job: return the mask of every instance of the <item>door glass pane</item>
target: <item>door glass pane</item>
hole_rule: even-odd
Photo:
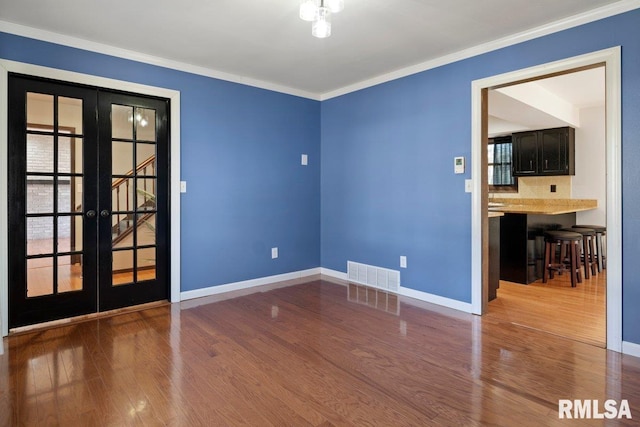
[[[75,134],[83,134],[82,111],[82,100],[73,98],[63,97],[58,97],[58,114],[59,130]]]
[[[26,223],[27,239],[27,255],[53,254],[53,217],[32,217],[27,219]]]
[[[134,165],[133,160],[133,148],[134,144],[129,142],[124,142],[112,141],[112,175],[125,175],[132,174]]]
[[[156,214],[148,214],[138,214],[137,235],[137,246],[156,245]]]
[[[69,177],[59,177],[58,182],[57,188],[58,192],[57,194],[58,200],[58,212],[62,212],[66,213],[70,212],[74,209],[71,204],[71,181]]]
[[[136,136],[136,140],[141,141],[156,141],[156,115],[155,110],[142,108],[136,108],[135,111]]]
[[[82,251],[82,237],[83,217],[79,215],[74,216],[58,217],[58,252],[63,252]]]
[[[27,172],[54,173],[54,139],[52,135],[45,135],[27,134]]]
[[[82,173],[83,171],[82,138],[77,138],[60,136],[58,140],[58,173]]]
[[[52,128],[54,124],[53,117],[54,96],[30,92],[27,95],[27,122],[28,126],[35,125],[41,125],[48,126]]]
[[[125,178],[116,178],[112,180],[112,211],[116,212],[121,211],[130,211],[134,210],[133,206],[134,180]]]
[[[141,143],[136,143],[136,162],[137,164],[136,168],[138,176],[155,176],[156,173],[155,168],[156,163],[155,158],[155,150],[156,146],[155,144]]]
[[[133,107],[118,105],[112,105],[112,138],[117,139],[133,139]]]
[[[44,176],[27,176],[26,185],[26,211],[28,214],[39,213],[53,213],[53,177]]]
[[[53,294],[53,257],[46,257],[48,258],[28,259],[27,262],[27,297],[33,297]]]
[[[112,278],[112,285],[117,286],[125,284],[133,283],[134,279],[134,251],[132,250],[113,251]]]
[[[156,248],[145,248],[143,249],[139,249],[137,255],[138,264],[137,277],[137,282],[148,280],[154,280],[156,277]]]
[[[137,179],[137,186],[136,190],[137,198],[136,204],[137,210],[156,210],[156,180],[152,178],[146,178],[144,179]]]
[[[82,255],[73,255],[69,256],[62,256],[58,257],[58,293],[62,293],[74,291],[82,290],[83,286],[82,267]]]
[[[83,201],[82,186],[83,178],[79,177],[63,177],[65,176],[59,178],[58,183],[58,212],[63,213],[82,212],[82,199]]]

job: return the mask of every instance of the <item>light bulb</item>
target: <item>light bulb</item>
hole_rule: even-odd
[[[314,20],[318,7],[315,0],[301,0],[300,3],[299,15],[302,20],[310,22]]]
[[[317,14],[312,26],[312,35],[318,38],[325,38],[331,36],[331,14],[330,10],[326,7],[319,7]]]

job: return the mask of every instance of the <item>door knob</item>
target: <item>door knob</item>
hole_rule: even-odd
[[[86,216],[89,218],[95,218],[96,216],[96,211],[94,210],[90,210],[86,212]]]
[[[110,212],[109,211],[105,209],[100,212],[101,217],[105,218],[109,216],[110,214]]]

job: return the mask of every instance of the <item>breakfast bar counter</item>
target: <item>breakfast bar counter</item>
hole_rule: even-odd
[[[544,242],[544,232],[548,230],[570,227],[576,224],[576,212],[589,210],[597,208],[597,200],[583,199],[524,199],[492,198],[489,202],[489,213],[501,213],[505,215],[500,219],[500,279],[516,283],[527,284],[542,278],[543,268]]]

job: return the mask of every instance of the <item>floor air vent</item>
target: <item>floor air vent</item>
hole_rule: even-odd
[[[347,273],[349,281],[362,284],[392,292],[398,292],[400,285],[400,273],[399,271],[382,268],[365,264],[348,261],[347,266]]]

